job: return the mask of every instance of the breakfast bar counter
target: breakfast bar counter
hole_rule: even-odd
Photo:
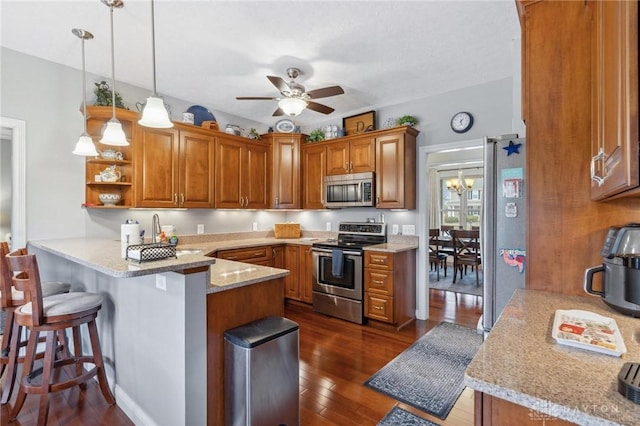
[[[501,419],[484,419],[484,424],[516,424],[521,421],[561,419],[581,425],[625,425],[638,424],[640,417],[640,406],[628,400],[617,391],[617,375],[625,362],[640,362],[640,320],[623,315],[605,305],[600,298],[563,295],[531,290],[517,290],[466,371],[465,382],[467,386],[492,398],[497,404],[506,401],[522,407],[520,418],[505,418],[504,411]],[[628,351],[619,357],[560,344],[552,336],[552,326],[556,310],[578,310],[589,311],[615,320]]]
[[[97,318],[97,322],[107,376],[119,406],[135,424],[224,424],[223,341],[224,331],[264,317],[284,315],[284,277],[289,274],[287,270],[206,257],[207,251],[184,250],[175,258],[140,263],[121,258],[120,241],[94,238],[71,239],[33,241],[28,244],[29,251],[37,255],[42,280],[71,282],[71,291],[87,291],[102,294],[105,300]]]

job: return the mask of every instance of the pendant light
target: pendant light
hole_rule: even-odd
[[[142,116],[138,123],[143,126],[155,128],[169,128],[174,126],[170,119],[162,98],[157,94],[156,87],[156,71],[155,48],[154,0],[151,0],[151,18],[152,40],[152,52],[153,74],[153,93],[147,99],[142,114]]]
[[[122,128],[122,125],[116,117],[115,104],[116,104],[115,99],[116,88],[115,79],[115,65],[114,42],[113,17],[113,11],[114,7],[119,8],[123,7],[124,3],[120,0],[101,0],[103,4],[104,4],[110,8],[111,47],[112,71],[112,118],[107,123],[100,141],[102,144],[116,146],[128,146],[129,144]]]
[[[85,40],[91,39],[93,38],[93,34],[85,30],[75,28],[77,29],[72,29],[72,33],[81,39],[82,49],[82,54],[83,98],[84,130],[76,144],[72,153],[76,155],[87,156],[99,156],[92,139],[87,132],[86,120],[87,118],[86,103],[86,81],[85,58]]]

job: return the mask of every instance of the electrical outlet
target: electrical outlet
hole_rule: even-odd
[[[397,224],[393,224],[395,225],[392,225],[392,235],[397,235],[399,232],[399,226]]]
[[[258,224],[257,222],[253,222],[252,226],[252,230],[254,231],[258,231]]]
[[[331,222],[326,222],[326,231],[331,231]]]
[[[197,224],[197,234],[204,234],[204,224]]]
[[[415,225],[403,225],[402,228],[402,234],[405,235],[414,235],[415,233]]]
[[[166,291],[166,276],[159,274],[157,274],[156,277],[156,288],[161,290]]]

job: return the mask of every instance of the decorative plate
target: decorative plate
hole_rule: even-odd
[[[620,332],[614,319],[602,316],[589,311],[579,310],[556,310],[553,326],[552,336],[557,342],[561,344],[590,350],[619,357],[626,352],[626,348]]]
[[[204,106],[194,105],[187,109],[187,112],[194,114],[194,122],[193,124],[197,126],[201,126],[203,121],[215,121],[214,115],[208,110]]]
[[[279,121],[275,124],[275,128],[277,132],[286,133],[290,133],[294,131],[295,127],[295,125],[293,121],[289,119],[283,119]]]

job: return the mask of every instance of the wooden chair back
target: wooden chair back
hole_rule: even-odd
[[[452,230],[451,233],[454,249],[454,255],[458,257],[459,259],[464,260],[476,261],[480,257],[479,248],[479,231],[475,230]]]
[[[433,229],[429,229],[429,256],[433,259],[437,259],[439,250],[440,243],[439,239],[440,235],[440,230],[436,228],[431,228]]]
[[[26,248],[22,248],[15,251],[6,256],[9,271],[13,275],[11,278],[13,285],[16,289],[24,292],[24,303],[32,302],[31,314],[32,325],[38,326],[44,324],[43,302],[42,291],[39,270],[35,254],[28,254]]]
[[[9,255],[9,247],[7,242],[3,241],[0,244],[0,293],[0,307],[5,308],[12,307],[12,277],[7,262],[5,258],[8,253]]]

